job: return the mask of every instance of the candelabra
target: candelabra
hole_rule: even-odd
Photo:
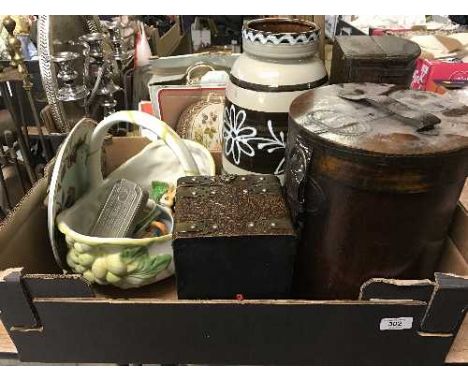
[[[79,37],[78,42],[70,41],[67,43],[71,46],[75,46],[80,45],[84,48],[81,53],[69,50],[59,52],[52,56],[52,61],[58,65],[58,72],[57,77],[61,83],[58,92],[58,99],[63,102],[81,102],[85,109],[87,116],[90,112],[90,107],[97,96],[99,100],[98,105],[102,107],[103,115],[105,117],[115,112],[117,102],[114,97],[114,94],[121,89],[113,80],[114,75],[112,62],[112,58],[107,56],[104,51],[104,45],[106,37],[103,33],[96,32],[83,35]],[[75,68],[76,68],[80,59],[84,59],[82,71],[82,77]]]
[[[114,58],[118,63],[120,68],[124,66],[126,61],[130,59],[132,55],[127,51],[122,34],[122,27],[118,21],[102,21],[101,23],[109,34],[109,38],[112,45],[113,52]]]
[[[79,76],[78,72],[74,69],[75,63],[81,57],[77,52],[67,51],[62,51],[53,56],[53,60],[59,67],[59,71],[57,75],[57,78],[62,81],[63,85],[58,91],[58,99],[65,102],[74,101],[85,99],[88,94],[88,90],[84,84],[78,84],[77,81]]]

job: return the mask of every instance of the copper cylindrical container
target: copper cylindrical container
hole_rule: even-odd
[[[369,84],[328,85],[297,97],[290,107],[286,160],[286,193],[292,216],[300,238],[295,268],[294,290],[296,297],[322,299],[357,298],[363,282],[376,277],[406,279],[432,278],[444,246],[452,216],[468,172],[468,107],[447,96],[443,97],[432,93],[399,90],[391,85]],[[352,100],[344,97],[348,92],[362,96]],[[440,121],[428,126],[428,121]]]

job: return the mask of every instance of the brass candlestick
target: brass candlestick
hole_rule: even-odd
[[[11,73],[5,80],[1,82],[1,88],[6,108],[11,111],[13,120],[16,126],[18,143],[25,165],[29,179],[32,185],[37,180],[36,175],[31,166],[30,153],[21,129],[18,123],[10,97],[7,82],[11,77],[12,79],[25,81],[25,77],[26,67],[20,51],[21,49],[21,42],[15,37],[13,33],[17,23],[9,16],[6,16],[3,21],[3,25],[7,31],[9,35],[6,42],[7,49],[10,56],[10,61]]]
[[[10,16],[6,16],[3,21],[3,25],[9,34],[7,41],[7,48],[9,52],[11,60],[9,65],[17,69],[19,73],[23,76],[23,87],[26,93],[38,132],[42,148],[47,161],[49,161],[52,157],[44,138],[39,118],[32,94],[32,89],[33,85],[30,74],[29,74],[21,53],[21,41],[13,34],[17,23]],[[18,133],[18,143],[25,148],[26,148],[23,135]],[[33,176],[33,181],[35,181],[35,176]]]

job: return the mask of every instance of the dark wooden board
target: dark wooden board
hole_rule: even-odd
[[[54,299],[38,299],[33,302],[44,326],[39,330],[14,330],[10,333],[19,351],[20,359],[24,361],[59,362],[105,362],[126,363],[260,365],[308,365],[335,364],[339,365],[372,364],[382,365],[391,364],[407,365],[442,364],[453,340],[452,336],[418,335],[417,328],[427,305],[421,302],[292,302],[266,301],[262,303],[233,302],[171,302],[140,300]],[[413,329],[396,331],[379,331],[379,323],[383,317],[414,317]]]

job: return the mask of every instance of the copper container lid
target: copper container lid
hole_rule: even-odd
[[[307,92],[295,99],[291,105],[289,114],[290,122],[300,126],[307,137],[319,144],[334,148],[345,153],[375,157],[400,157],[437,156],[455,153],[466,154],[468,150],[468,106],[458,101],[455,97],[448,95],[442,96],[434,93],[410,90],[402,90],[394,85],[365,83],[359,84],[350,83],[320,87]],[[422,128],[416,124],[423,123],[427,116],[441,122]],[[405,121],[401,116],[389,111],[395,108],[415,119]],[[350,100],[342,97],[349,93],[362,95],[363,100]],[[367,101],[366,97],[375,100],[384,100],[384,107],[380,107]]]

